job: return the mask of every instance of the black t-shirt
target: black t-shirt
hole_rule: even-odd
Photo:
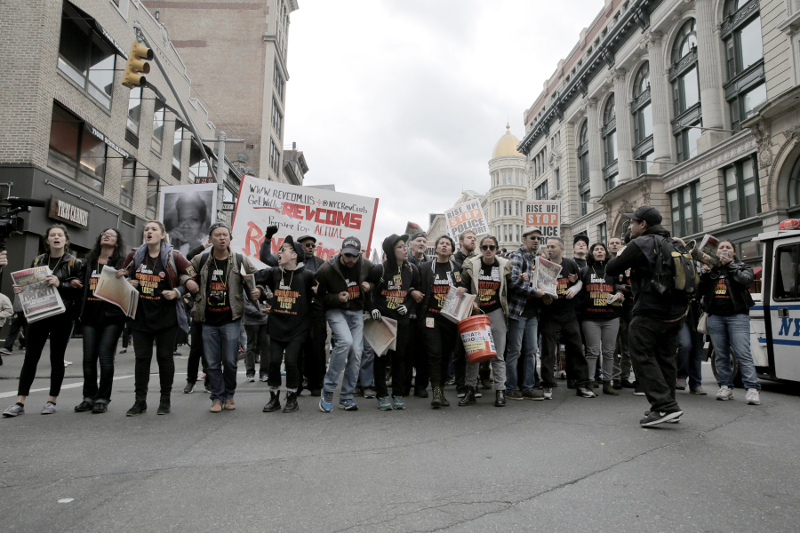
[[[501,307],[499,292],[501,284],[501,269],[498,261],[491,265],[486,265],[481,258],[481,267],[478,282],[478,292],[477,299],[480,309],[487,314]]]
[[[208,271],[206,293],[205,324],[209,326],[218,327],[232,322],[232,313],[228,288],[228,283],[231,266],[231,258],[220,261],[211,256],[207,260]]]
[[[92,269],[88,288],[87,297],[81,318],[83,324],[92,325],[98,325],[111,318],[118,320],[125,317],[116,313],[115,316],[107,317],[107,313],[112,305],[95,296],[96,288],[102,271],[107,265],[96,262],[92,265],[87,265],[87,267]]]
[[[278,268],[269,275],[268,284],[273,294],[270,316],[267,324],[270,337],[282,342],[303,338],[307,333],[311,308],[311,298],[310,293],[313,282],[313,275],[302,270],[287,271]]]
[[[584,319],[609,320],[618,317],[621,308],[620,305],[613,305],[608,303],[609,296],[616,294],[613,277],[604,275],[604,265],[595,264],[588,266],[582,270],[582,280],[584,285],[581,292],[584,294],[582,315]]]
[[[731,295],[725,280],[726,276],[724,271],[715,282],[713,296],[707,304],[709,305],[709,313],[713,315],[724,316],[731,316],[736,314],[735,308],[732,300]]]
[[[131,323],[131,327],[135,329],[154,331],[171,327],[177,324],[177,314],[175,302],[162,298],[162,292],[170,289],[169,283],[166,278],[166,272],[161,260],[160,254],[155,258],[150,257],[149,254],[145,254],[145,259],[134,274],[134,279],[138,280],[139,301],[135,320]]]
[[[543,306],[543,310],[544,316],[555,320],[568,319],[575,317],[574,305],[578,298],[566,299],[566,291],[574,284],[569,281],[568,277],[572,274],[580,275],[579,266],[572,260],[568,258],[562,258],[562,269],[559,274],[556,285],[556,292],[559,296],[551,304]]]
[[[455,278],[456,272],[451,271],[451,263],[448,261],[444,263],[435,262],[434,278],[431,297],[429,299],[428,312],[434,314],[440,313],[449,290],[451,286],[455,286],[457,282]]]
[[[348,295],[349,299],[347,305],[347,310],[363,310],[363,303],[361,298],[361,288],[358,282],[358,269],[357,264],[349,268],[345,265],[340,263],[339,267],[346,282]]]

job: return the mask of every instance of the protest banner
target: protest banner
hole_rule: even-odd
[[[175,249],[185,255],[192,249],[203,243],[207,240],[210,226],[215,222],[217,209],[216,203],[217,195],[217,187],[215,183],[171,186],[161,187],[158,220],[162,221],[169,236],[169,241]]]
[[[539,200],[537,201],[528,201],[526,205],[525,220],[525,225],[538,227],[541,231],[543,237],[560,237],[560,201],[551,201]]]
[[[459,204],[445,212],[445,216],[448,234],[457,242],[462,232],[469,230],[474,231],[478,236],[488,234],[489,230],[488,224],[483,212],[480,201],[476,199]]]
[[[315,255],[323,260],[328,260],[341,250],[341,243],[346,237],[353,236],[359,239],[366,251],[370,250],[372,236],[379,199],[314,188],[297,186],[245,176],[240,186],[232,230],[231,250],[245,254],[259,269],[265,266],[258,258],[266,227],[275,225],[279,229],[272,241],[272,252],[277,252],[285,237],[290,234],[296,239],[304,235],[311,235],[317,239]]]

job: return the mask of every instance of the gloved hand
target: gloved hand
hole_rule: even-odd
[[[381,318],[381,314],[379,310],[377,309],[373,309],[371,312],[371,316],[373,320],[380,320]]]
[[[278,231],[278,227],[274,225],[272,226],[268,226],[265,230],[265,235],[267,240],[271,239],[277,232]]]
[[[401,316],[405,316],[407,314],[408,310],[406,306],[405,305],[401,305],[397,307],[397,311]]]

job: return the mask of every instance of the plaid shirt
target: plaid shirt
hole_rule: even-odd
[[[532,278],[535,265],[535,258],[533,254],[529,253],[524,246],[520,246],[520,248],[510,254],[512,265],[508,294],[509,318],[519,318],[524,310],[528,299],[534,296],[536,292],[531,285],[530,281]],[[523,273],[527,273],[530,279],[526,282],[519,278]]]

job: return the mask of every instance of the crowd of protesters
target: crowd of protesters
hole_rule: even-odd
[[[131,334],[135,356],[135,399],[126,416],[146,414],[151,361],[154,348],[159,371],[158,415],[170,414],[176,339],[190,332],[191,344],[184,394],[193,393],[202,367],[213,413],[235,409],[238,359],[245,359],[245,382],[257,381],[267,382],[269,398],[263,412],[296,412],[300,394],[307,389],[322,412],[358,410],[361,396],[383,411],[406,410],[405,396],[428,398],[433,409],[451,406],[444,389],[454,385],[458,406],[475,406],[485,390],[493,390],[493,406],[504,407],[508,401],[550,401],[561,377],[579,398],[616,397],[626,388],[646,397],[651,407],[639,424],[647,427],[681,420],[675,389],[705,396],[700,371],[705,337],[696,330],[701,313],[706,312],[708,333],[717,355],[718,401],[734,399],[730,353],[737,359],[749,404],[760,404],[760,390],[749,346],[749,288],[754,278],[752,268],[737,260],[733,242],[720,241],[713,268],[704,265],[696,297],[655,291],[651,282],[660,240],[671,238],[657,209],[646,205],[627,215],[631,222],[628,236],[592,243],[582,234],[574,238],[571,259],[561,237],[543,237],[540,229],[528,227],[517,250],[503,251],[496,238],[465,231],[456,242],[447,235],[436,239],[433,257],[426,257],[427,234],[390,235],[382,242],[383,262],[373,265],[356,237],[344,238],[341,251],[325,262],[315,256],[314,236],[286,237],[272,254],[274,226],[267,228],[258,259],[267,266],[258,270],[247,257],[230,250],[231,230],[224,222],[211,225],[208,241],[183,255],[167,242],[164,224],[151,220],[144,227],[144,244],[129,252],[116,229],[103,230],[85,261],[70,254],[68,229],[56,223],[44,233],[45,253],[33,259],[32,266],[49,266],[48,284],[56,288],[68,311],[27,325],[17,301],[3,316],[15,315],[11,334],[0,354],[9,354],[17,335],[26,340],[17,401],[3,412],[4,418],[22,415],[46,340],[50,339],[50,394],[41,414],[55,413],[64,373],[64,354],[78,316],[83,331],[83,398],[75,412],[106,413],[111,399],[116,349],[120,336]],[[450,289],[475,295],[473,313],[488,316],[496,357],[485,363],[469,362],[456,324],[440,313]],[[117,278],[125,277],[140,294],[136,315],[126,318],[119,308],[94,295],[99,277],[104,268],[114,269]],[[384,354],[376,354],[364,337],[365,320],[396,320],[396,344]],[[538,256],[561,266],[553,295],[534,285]]]

